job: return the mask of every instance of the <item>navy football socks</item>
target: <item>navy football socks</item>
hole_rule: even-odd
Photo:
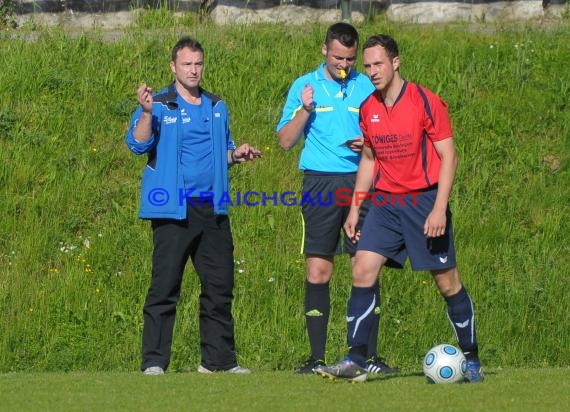
[[[375,312],[377,305],[377,286],[360,288],[353,285],[348,303],[347,312],[347,323],[348,327],[347,336],[348,347],[360,351],[368,346],[370,333],[378,316]],[[365,350],[362,356],[368,355]]]
[[[372,316],[373,318],[368,339],[366,358],[369,359],[377,356],[378,337],[380,316],[379,314],[380,306],[380,288],[378,280],[373,286],[375,293],[376,304]]]
[[[462,287],[457,294],[445,298],[447,305],[447,310],[449,319],[455,331],[458,340],[458,344],[468,360],[473,360],[477,359],[478,346],[477,343],[474,317],[474,313],[472,301],[466,289]]]

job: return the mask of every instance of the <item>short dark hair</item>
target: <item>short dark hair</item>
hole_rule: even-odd
[[[332,25],[328,28],[325,39],[325,43],[328,47],[332,42],[334,40],[338,40],[343,46],[348,47],[353,47],[358,45],[359,38],[357,30],[351,25],[347,23],[343,22],[339,22]]]
[[[382,34],[377,34],[369,37],[362,46],[362,50],[376,46],[380,46],[384,48],[387,53],[389,58],[392,59],[399,56],[398,46],[394,38],[388,35]]]
[[[173,48],[172,51],[171,59],[173,62],[176,61],[178,51],[185,48],[189,48],[193,51],[198,51],[204,54],[204,51],[201,44],[196,40],[187,36],[180,38]]]

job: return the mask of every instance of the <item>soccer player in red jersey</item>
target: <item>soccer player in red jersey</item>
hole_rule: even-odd
[[[363,44],[363,63],[366,74],[377,89],[361,104],[360,123],[364,138],[364,147],[358,169],[352,206],[344,226],[347,235],[358,243],[352,274],[353,284],[347,310],[349,353],[341,362],[320,370],[319,375],[365,381],[367,376],[364,362],[373,311],[376,306],[374,288],[383,265],[402,268],[408,256],[413,270],[428,270],[445,300],[449,319],[455,331],[459,344],[467,359],[466,382],[482,382],[483,376],[479,360],[472,300],[463,285],[456,265],[451,214],[448,203],[456,171],[457,159],[447,106],[439,96],[421,86],[403,79],[400,73],[400,58],[396,41],[388,35],[373,35]],[[372,199],[372,204],[359,236],[356,227],[359,210],[359,194],[368,192],[371,187],[380,200]]]

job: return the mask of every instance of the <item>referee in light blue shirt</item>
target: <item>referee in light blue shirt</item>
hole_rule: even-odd
[[[303,228],[302,251],[306,256],[307,271],[305,295],[305,311],[306,325],[310,343],[311,354],[305,363],[298,369],[297,373],[311,373],[325,364],[327,330],[330,306],[329,282],[333,274],[334,255],[347,252],[353,257],[357,247],[345,236],[341,239],[342,227],[351,205],[341,206],[336,204],[339,199],[334,196],[338,189],[353,189],[363,143],[362,134],[359,127],[359,106],[373,91],[374,87],[367,77],[353,69],[356,62],[358,43],[358,34],[355,28],[347,23],[336,23],[328,28],[322,50],[325,61],[315,70],[296,79],[290,88],[277,129],[280,146],[289,151],[304,135],[304,146],[301,152],[299,167],[303,172],[303,193],[309,193],[315,204],[303,203],[302,208]],[[376,327],[370,335],[368,359],[368,368],[371,373],[395,372],[376,353],[378,329],[376,321]],[[380,319],[376,310],[375,317]],[[317,202],[320,197],[324,202]]]

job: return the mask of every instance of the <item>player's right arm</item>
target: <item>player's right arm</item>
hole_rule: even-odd
[[[279,130],[278,134],[279,140],[279,144],[283,149],[288,150],[294,146],[300,137],[309,118],[314,109],[313,94],[314,91],[310,84],[306,84],[301,91],[301,105],[294,115],[292,119]]]
[[[142,109],[141,115],[133,131],[133,135],[137,142],[144,143],[150,139],[152,131],[152,103],[153,105],[152,89],[145,84],[142,84],[137,90],[137,99]]]
[[[348,237],[355,243],[358,241],[359,233],[357,233],[356,228],[359,218],[359,213],[360,207],[365,198],[368,198],[373,179],[375,161],[371,147],[364,145],[358,169],[354,191],[350,210],[344,225],[344,229]]]

